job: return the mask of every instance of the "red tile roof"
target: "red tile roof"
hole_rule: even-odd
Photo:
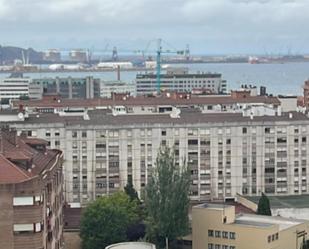
[[[0,184],[13,183],[17,183],[22,182],[31,178],[28,172],[22,169],[15,165],[4,157],[4,156],[0,154]]]
[[[280,101],[277,97],[263,96],[250,96],[246,98],[235,98],[229,95],[224,96],[209,96],[205,97],[191,96],[189,98],[183,97],[184,98],[163,97],[165,96],[157,97],[150,97],[142,96],[132,97],[128,97],[124,99],[111,99],[105,98],[83,99],[62,99],[52,100],[48,99],[34,100],[19,100],[13,101],[13,107],[18,108],[22,107],[43,108],[53,108],[76,107],[104,107],[121,105],[128,106],[140,106],[163,105],[208,105],[223,104],[246,103],[262,103],[269,104],[280,105]]]
[[[7,129],[0,129],[0,184],[7,183],[18,183],[27,180],[38,175],[45,169],[49,168],[57,160],[56,156],[60,153],[60,151],[54,150],[49,150],[43,151],[37,150],[30,145],[44,144],[41,139],[33,139],[22,136],[19,137],[16,135],[16,131],[10,131]]]

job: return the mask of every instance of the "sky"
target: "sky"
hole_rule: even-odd
[[[69,49],[74,48],[91,48],[95,50],[111,50],[113,46],[117,46],[119,52],[123,51],[144,50],[149,42],[161,37],[166,42],[162,45],[167,49],[184,49],[188,43],[193,54],[288,54],[309,53],[309,0],[46,0],[0,0],[0,44],[34,48],[40,50],[51,48]],[[151,43],[149,50],[155,49],[155,43]]]

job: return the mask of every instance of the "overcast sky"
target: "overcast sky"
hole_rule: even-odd
[[[115,45],[121,50],[144,49],[149,41],[160,37],[176,48],[184,48],[188,42],[192,53],[214,54],[233,53],[258,53],[279,54],[309,52],[309,0],[45,0],[0,0],[0,45],[15,45],[25,47],[33,47],[38,49],[57,48],[89,48],[104,49],[108,43],[110,49]]]

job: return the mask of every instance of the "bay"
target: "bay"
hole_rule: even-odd
[[[299,62],[297,63],[271,64],[258,64],[236,63],[224,63],[190,64],[176,64],[171,66],[180,67],[188,67],[191,72],[204,72],[221,73],[223,79],[227,80],[229,90],[230,89],[238,89],[243,84],[259,86],[266,86],[268,93],[276,95],[281,94],[302,95],[302,87],[304,83],[309,77],[309,63],[304,62],[304,63]],[[37,78],[52,77],[69,77],[67,76],[78,77],[92,76],[95,78],[100,78],[104,80],[116,80],[117,74],[116,72],[50,72],[48,73],[24,73],[25,77]],[[121,80],[125,81],[129,83],[133,83],[138,71],[121,71]],[[0,78],[8,77],[10,74],[1,74]]]

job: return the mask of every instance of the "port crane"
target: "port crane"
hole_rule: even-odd
[[[155,51],[148,51],[148,49],[150,45],[150,43],[148,43],[147,48],[144,50],[139,50],[135,51],[138,53],[142,53],[143,57],[144,57],[146,52],[152,52],[156,53],[156,86],[157,94],[159,95],[161,91],[161,70],[162,54],[170,54],[185,55],[187,51],[183,50],[169,49],[164,50],[162,47],[162,42],[164,41],[160,38],[156,40],[157,44],[157,50]]]

